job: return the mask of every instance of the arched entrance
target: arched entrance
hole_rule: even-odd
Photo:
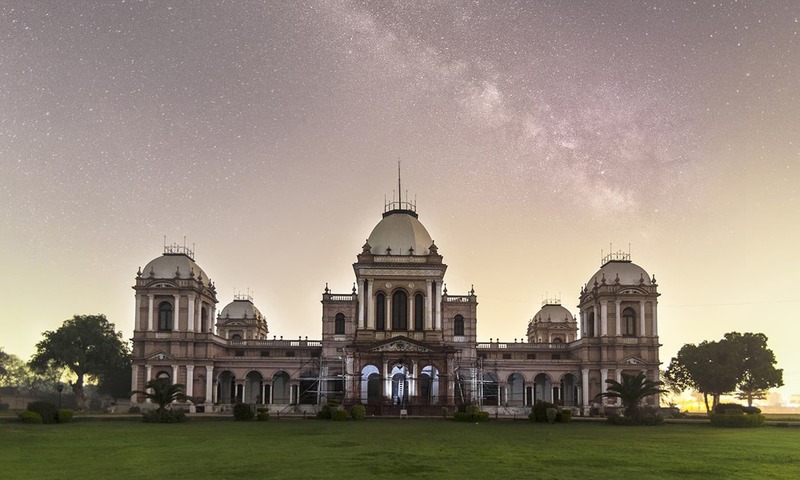
[[[534,379],[534,401],[543,401],[552,403],[553,401],[552,383],[549,375],[540,372]]]
[[[579,405],[579,385],[577,377],[572,374],[565,374],[561,381],[561,391],[563,403],[564,406],[575,406]]]
[[[235,395],[235,377],[233,373],[229,371],[224,371],[219,374],[217,382],[217,403],[222,404],[229,404],[234,403]]]
[[[262,375],[258,372],[252,371],[247,374],[245,378],[244,396],[243,403],[263,403],[262,392]]]
[[[419,378],[419,390],[418,399],[420,403],[424,404],[435,405],[439,403],[439,376],[438,369],[432,365],[428,365],[423,368]]]
[[[401,364],[398,364],[393,367],[390,374],[391,382],[391,397],[393,405],[404,405],[408,403],[408,370],[406,366]]]
[[[520,406],[524,405],[524,379],[522,375],[518,373],[513,373],[507,378],[506,393],[507,391],[506,404],[510,406]]]
[[[289,375],[285,372],[281,371],[274,373],[272,381],[272,403],[277,404],[290,404],[290,382]]]
[[[362,369],[361,374],[360,397],[362,403],[373,405],[380,403],[381,395],[381,386],[379,369],[373,365],[367,365]]]

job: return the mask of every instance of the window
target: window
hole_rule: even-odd
[[[239,334],[233,334],[230,339],[233,341],[241,341],[242,339],[241,335]]]
[[[536,358],[536,354],[530,353],[527,354],[527,359],[530,360],[535,360]]]
[[[424,298],[422,294],[416,294],[414,302],[414,330],[418,331],[422,331],[424,328]]]
[[[552,339],[552,343],[556,344],[560,344],[564,342],[563,341],[560,337],[556,337]]]
[[[453,325],[454,331],[454,336],[464,336],[464,320],[463,316],[459,314],[455,316]]]
[[[173,309],[170,303],[165,301],[160,303],[159,308],[159,325],[158,329],[162,331],[171,331],[173,328]]]
[[[559,354],[552,354],[551,357],[552,360],[559,360],[561,359],[561,355]]]
[[[207,310],[204,306],[201,311],[201,322],[200,331],[203,332],[207,332],[208,330],[207,324],[208,322],[208,312]]]
[[[378,293],[376,296],[376,330],[382,331],[385,330],[385,322],[386,318],[385,311],[385,295],[382,293]]]
[[[594,312],[590,312],[588,316],[588,319],[586,323],[586,336],[589,337],[594,337],[595,335],[595,319]]]
[[[345,316],[341,313],[337,313],[335,317],[335,323],[334,334],[341,335],[345,333]]]
[[[392,330],[408,330],[408,298],[406,292],[399,290],[392,295]]]
[[[295,357],[295,352],[293,351],[286,351],[285,357]]]
[[[625,308],[622,313],[622,336],[636,336],[636,316],[634,310],[631,308]]]
[[[270,355],[270,351],[268,350],[264,350],[260,351],[260,356],[263,357],[269,357]]]
[[[502,354],[502,358],[505,359],[511,359],[512,357],[512,355],[507,353],[503,353],[505,354]]]
[[[235,356],[238,357],[242,357],[246,356],[243,354],[246,353],[242,350],[236,350],[235,352]]]

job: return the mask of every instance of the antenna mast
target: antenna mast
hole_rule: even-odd
[[[401,177],[400,160],[398,160],[398,204],[402,204],[401,199],[401,195],[402,191],[401,186]]]

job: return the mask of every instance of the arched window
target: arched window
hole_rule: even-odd
[[[376,330],[381,331],[385,330],[386,323],[385,304],[385,295],[382,293],[378,293],[376,296],[376,312],[375,310],[376,318],[376,324],[375,326]]]
[[[392,330],[408,330],[408,298],[406,292],[399,290],[392,295]]]
[[[207,310],[204,306],[201,310],[201,332],[207,332],[208,329],[207,325],[208,321],[208,312]]]
[[[239,334],[233,334],[230,339],[233,341],[240,341],[242,340],[242,336]]]
[[[340,335],[345,333],[345,316],[341,313],[337,313],[335,317],[334,334]]]
[[[159,308],[159,325],[158,329],[162,331],[171,331],[173,328],[173,310],[172,305],[168,302],[165,301],[160,303]]]
[[[590,312],[586,323],[586,336],[589,337],[594,337],[595,335],[595,317],[594,312]]]
[[[418,331],[422,331],[424,328],[424,298],[422,294],[416,294],[414,304],[414,330]]]
[[[634,310],[631,308],[625,308],[622,313],[622,332],[623,336],[636,336],[636,316]]]
[[[552,343],[557,344],[562,344],[563,342],[563,341],[560,337],[556,337],[552,339]]]
[[[463,316],[459,314],[455,316],[453,325],[454,331],[454,336],[464,336],[464,320]]]

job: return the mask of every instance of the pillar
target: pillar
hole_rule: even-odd
[[[150,365],[146,365],[145,380],[145,384],[151,380],[152,372],[152,366]],[[150,403],[151,401],[148,397],[145,401],[146,403]]]
[[[358,316],[358,325],[359,329],[365,328],[364,294],[364,290],[362,286],[359,281],[358,298],[359,305]]]
[[[179,327],[180,297],[177,293],[174,296],[174,303],[173,322],[172,331],[179,332]]]
[[[138,389],[138,379],[139,365],[132,365],[131,387],[131,391]],[[131,398],[131,403],[136,403],[136,399],[137,395],[132,393]]]
[[[187,317],[187,332],[194,332],[195,328],[195,302],[196,300],[194,295],[187,295],[187,306],[188,310]]]
[[[367,278],[367,290],[366,295],[367,297],[366,302],[368,302],[366,318],[366,329],[375,329],[375,307],[373,295],[373,284],[374,282]]]
[[[135,296],[135,325],[134,329],[137,330],[141,330],[140,320],[141,314],[140,310],[141,308],[141,296],[137,293]]]
[[[441,319],[442,311],[441,313],[442,291],[442,283],[438,282],[436,286],[435,299],[434,307],[435,309],[435,330],[441,330]]]
[[[608,336],[608,302],[609,301],[605,300],[601,302],[601,336]]]
[[[640,303],[640,330],[638,336],[642,337],[646,335],[645,310],[646,304],[643,299]]]
[[[173,384],[177,383],[181,383],[178,380],[178,365],[172,365],[172,382]]]
[[[387,292],[386,297],[385,323],[385,330],[390,332],[394,328],[392,304],[392,297],[391,292]]]
[[[622,336],[621,319],[621,300],[615,300],[615,313],[616,329],[615,336]]]
[[[193,395],[194,371],[194,365],[186,365],[186,383],[185,381],[186,388],[186,395],[190,397]]]
[[[590,407],[589,390],[589,369],[582,369],[582,405],[585,411]]]
[[[601,374],[601,380],[600,378],[601,384],[601,392],[604,393],[606,392],[606,385],[607,387],[606,381],[608,378],[608,370],[607,368],[603,368],[600,370]],[[604,405],[606,404],[605,400],[604,396],[601,404]]]
[[[384,398],[391,398],[391,379],[389,376],[388,363],[388,359],[383,359],[383,367],[384,389]]]
[[[425,316],[424,323],[424,329],[428,330],[432,329],[432,322],[433,318],[432,313],[432,305],[431,300],[433,297],[432,280],[426,280],[426,292],[427,290]]]
[[[154,299],[154,295],[150,294],[149,296],[148,294],[148,319],[147,330],[149,331],[153,331],[153,321]]]
[[[657,322],[657,300],[653,299],[651,303],[652,308],[652,312],[651,316],[652,320],[652,336],[655,336],[654,337],[658,335]]]
[[[213,366],[206,366],[206,390],[205,403],[209,404],[213,404],[213,392],[214,388],[213,381]]]
[[[597,307],[596,304],[592,306],[593,316],[593,336],[597,337],[597,335],[598,337],[600,332],[599,325],[599,315],[597,311]]]

